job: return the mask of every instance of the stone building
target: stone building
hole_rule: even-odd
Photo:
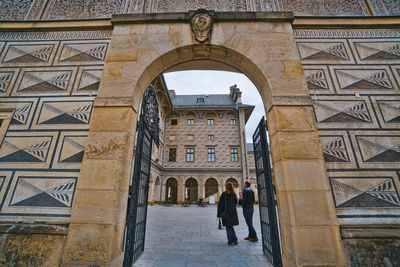
[[[14,1],[2,0],[0,4],[0,136],[1,140],[0,157],[0,265],[73,266],[82,265],[121,266],[124,258],[124,234],[127,221],[128,197],[134,158],[136,131],[141,101],[147,87],[162,73],[169,70],[204,69],[237,71],[246,74],[259,91],[264,103],[269,131],[284,266],[399,266],[400,229],[399,168],[400,121],[400,55],[400,6],[398,0],[226,0],[222,1],[132,0],[30,0]],[[211,10],[203,18],[204,25],[192,20],[193,11],[200,8]],[[158,92],[160,106],[169,106],[168,97]],[[154,160],[153,170],[162,166]]]
[[[161,167],[151,175],[149,202],[180,204],[187,200],[191,203],[197,203],[201,198],[206,203],[210,202],[210,197],[214,200],[210,203],[218,202],[219,195],[225,190],[223,185],[228,181],[232,182],[240,191],[245,180],[249,179],[249,170],[251,165],[254,169],[254,163],[248,163],[245,130],[245,125],[254,107],[242,103],[241,98],[242,92],[235,86],[231,86],[229,94],[215,95],[176,95],[173,90],[168,91],[172,106],[165,113],[163,132],[165,136],[163,143],[162,157],[153,159],[161,163]]]

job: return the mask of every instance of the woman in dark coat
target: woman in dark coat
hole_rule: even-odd
[[[238,245],[238,240],[233,226],[238,225],[239,223],[236,207],[237,203],[237,198],[235,190],[232,184],[228,182],[225,185],[226,191],[221,194],[218,205],[217,217],[222,218],[223,225],[226,227],[227,236],[228,240],[228,245]]]

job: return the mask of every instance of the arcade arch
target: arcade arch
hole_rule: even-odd
[[[185,199],[190,203],[197,203],[198,199],[198,192],[199,186],[197,180],[191,177],[185,181]]]
[[[218,183],[216,179],[214,178],[208,178],[205,183],[205,200],[207,203],[210,199],[210,197],[214,197],[214,201],[218,201]]]
[[[166,187],[165,194],[165,203],[173,204],[177,204],[178,202],[178,180],[172,177],[166,180],[165,187]]]
[[[239,184],[237,180],[234,178],[231,178],[227,179],[225,183],[229,183],[228,182],[232,183],[232,184],[236,189],[239,188]]]

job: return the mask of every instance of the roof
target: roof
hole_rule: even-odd
[[[254,152],[254,150],[253,143],[247,143],[247,151],[250,152]]]
[[[232,98],[229,94],[212,94],[208,95],[204,94],[202,95],[176,95],[171,98],[173,108],[177,109],[182,108],[225,108],[230,107],[235,109],[236,105]],[[255,107],[251,105],[238,104],[237,107]]]

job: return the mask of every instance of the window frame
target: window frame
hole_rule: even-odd
[[[190,126],[194,126],[194,119],[187,119],[187,125]]]
[[[208,140],[210,141],[214,141],[215,140],[215,136],[213,135],[208,135]]]
[[[179,122],[177,118],[171,118],[170,121],[170,125],[173,126],[177,126]],[[176,124],[173,124],[172,121],[176,121]]]
[[[207,156],[208,162],[216,162],[216,157],[215,148],[211,147],[213,148],[207,148],[207,152],[208,158]]]
[[[207,125],[210,126],[214,126],[215,124],[215,119],[214,118],[211,118],[207,119]],[[211,122],[213,123],[210,123]]]
[[[237,123],[236,119],[231,119],[230,122],[231,127],[232,126],[236,126],[237,124]]]
[[[238,147],[231,147],[230,150],[230,154],[231,162],[239,162],[239,151]]]
[[[177,158],[177,148],[175,147],[169,147],[168,150],[168,162],[176,162]],[[174,150],[175,151],[174,155],[175,153],[174,157],[175,156],[174,160],[171,160],[171,153],[172,151],[170,150]]]
[[[186,162],[194,162],[195,160],[195,148],[193,147],[186,147]]]

